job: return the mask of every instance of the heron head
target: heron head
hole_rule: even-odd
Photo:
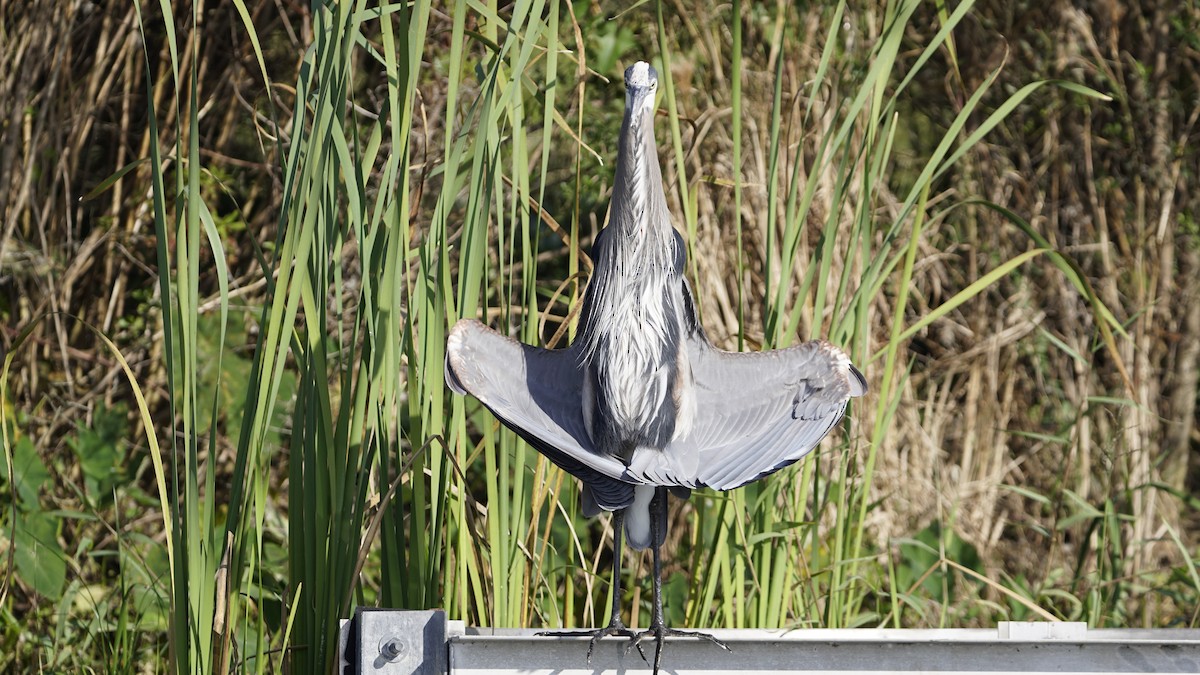
[[[653,111],[654,107],[658,81],[656,70],[646,62],[640,61],[626,69],[625,74],[626,96],[626,114],[648,111]]]

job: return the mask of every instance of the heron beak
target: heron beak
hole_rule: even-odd
[[[626,116],[647,111],[653,111],[657,89],[657,74],[654,68],[645,62],[639,61],[625,70],[626,100]]]

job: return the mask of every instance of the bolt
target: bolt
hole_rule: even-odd
[[[388,661],[394,661],[404,653],[406,646],[404,642],[398,637],[390,637],[381,642],[379,649],[381,656]]]

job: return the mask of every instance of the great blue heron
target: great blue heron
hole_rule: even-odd
[[[471,319],[458,322],[447,339],[446,380],[454,391],[475,396],[504,423],[552,461],[582,481],[583,512],[591,517],[605,510],[614,513],[613,604],[609,626],[590,632],[589,659],[598,638],[616,635],[632,638],[631,647],[656,639],[655,669],[657,673],[665,636],[688,635],[724,644],[708,635],[666,628],[662,611],[660,547],[665,537],[668,491],[685,498],[694,488],[734,489],[782,469],[809,453],[842,417],[849,398],[866,394],[866,381],[844,353],[829,342],[815,341],[780,351],[732,354],[713,347],[698,321],[690,286],[684,275],[686,247],[672,226],[663,189],[653,129],[657,73],[642,61],[625,71],[626,98],[609,219],[593,245],[594,271],[583,301],[578,338],[567,349],[547,350],[517,342]],[[624,626],[620,613],[620,564],[623,532],[632,548],[653,550],[653,607],[649,630],[637,633]]]

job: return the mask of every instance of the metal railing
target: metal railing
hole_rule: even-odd
[[[979,675],[987,673],[1200,673],[1200,629],[1088,629],[1084,623],[1002,622],[997,629],[868,629],[710,630],[733,649],[728,653],[705,641],[694,639],[669,639],[664,648],[661,672],[676,675],[726,673],[749,675],[760,673],[964,673]],[[651,669],[634,650],[626,654],[628,640],[609,638],[598,643],[590,665],[586,662],[587,637],[537,637],[534,630],[470,628],[446,619],[443,611],[361,610],[341,628],[342,675],[421,675],[543,674],[651,673]]]

